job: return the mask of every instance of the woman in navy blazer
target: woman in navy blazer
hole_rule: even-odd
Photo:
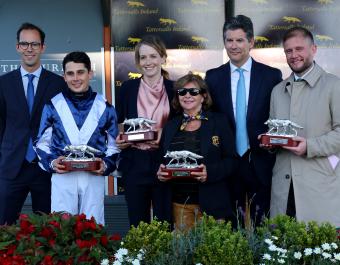
[[[204,212],[218,219],[231,220],[232,212],[229,197],[229,190],[228,179],[232,173],[235,162],[235,156],[234,138],[226,118],[220,114],[214,113],[207,111],[211,104],[211,98],[206,84],[200,76],[189,73],[177,81],[174,86],[176,94],[172,102],[175,109],[183,114],[176,117],[167,123],[163,130],[160,146],[164,156],[167,151],[174,151],[187,150],[203,156],[201,163],[202,172],[195,172],[195,177],[191,179],[180,179],[178,178],[169,180],[161,169],[165,167],[162,163],[158,173],[158,179],[167,184],[168,189],[168,193],[164,193],[164,209],[168,209],[172,207],[172,214],[175,228],[182,228],[187,229],[194,225],[195,221]]]
[[[157,179],[156,173],[158,168],[159,154],[158,146],[162,129],[172,110],[170,102],[173,96],[173,82],[168,79],[168,73],[162,69],[162,65],[165,61],[167,56],[164,43],[158,38],[154,36],[147,36],[140,41],[136,46],[135,51],[135,58],[136,64],[142,74],[142,78],[130,80],[123,83],[119,93],[118,122],[121,123],[126,119],[142,117],[157,121],[156,128],[159,131],[157,140],[140,143],[133,143],[122,140],[118,135],[116,142],[121,151],[119,165],[118,169],[122,172],[122,177],[125,190],[125,197],[127,202],[130,225],[137,226],[140,221],[149,222],[151,216],[150,211],[152,206],[154,215],[161,219],[167,219],[162,211],[161,204],[158,199],[162,193],[162,186]]]

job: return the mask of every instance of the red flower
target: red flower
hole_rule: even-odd
[[[53,230],[49,227],[43,227],[40,233],[40,236],[42,236],[46,238],[55,237],[55,234]]]
[[[103,246],[107,246],[108,242],[108,237],[106,235],[102,235],[104,236],[101,236],[100,241]]]
[[[49,224],[50,224],[54,227],[60,229],[61,226],[60,223],[54,220],[50,221]]]
[[[68,213],[64,213],[61,215],[61,219],[64,220],[70,220],[72,216],[72,215]]]
[[[116,241],[120,241],[122,239],[120,235],[118,234],[113,234],[110,238],[110,240]]]
[[[22,233],[28,235],[26,234],[31,234],[34,230],[34,226],[28,221],[24,219],[21,219],[20,221],[20,225],[21,231]]]
[[[53,265],[53,260],[52,256],[46,255],[48,256],[45,256],[41,263],[41,265]]]

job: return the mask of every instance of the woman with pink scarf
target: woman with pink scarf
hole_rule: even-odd
[[[157,122],[152,128],[158,130],[158,139],[153,141],[149,141],[137,143],[133,143],[123,140],[118,136],[116,142],[118,146],[122,151],[120,156],[119,169],[122,173],[125,192],[125,197],[127,202],[130,225],[138,226],[139,221],[150,222],[151,218],[151,207],[154,216],[161,220],[168,220],[170,211],[163,208],[161,200],[163,191],[162,183],[159,182],[156,175],[159,164],[158,163],[160,154],[158,148],[161,131],[165,124],[172,110],[170,102],[173,96],[173,82],[168,79],[168,73],[162,67],[166,60],[167,55],[164,43],[157,36],[147,36],[140,41],[136,46],[135,51],[135,62],[142,74],[142,78],[129,80],[123,83],[119,93],[118,122],[121,123],[126,119],[141,117],[153,120]]]

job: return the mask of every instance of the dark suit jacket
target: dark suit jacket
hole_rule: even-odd
[[[207,181],[204,183],[199,183],[199,205],[204,212],[217,218],[227,218],[232,215],[229,194],[228,179],[232,174],[235,163],[236,156],[235,149],[235,141],[230,128],[224,115],[217,113],[206,112],[207,120],[202,120],[200,131],[200,144],[201,154],[204,158],[202,163],[206,165],[207,171]],[[161,141],[161,148],[163,157],[168,149],[175,135],[179,130],[182,120],[182,116],[178,116],[168,122],[163,130]],[[169,199],[164,203],[169,203],[171,200],[171,194]]]
[[[158,159],[159,151],[150,151],[140,150],[133,148],[126,148],[120,153],[119,170],[121,170],[123,174],[123,180],[126,184],[129,180],[135,183],[148,183],[157,181],[156,174],[158,167]],[[125,119],[138,118],[137,103],[138,92],[141,79],[140,78],[125,81],[120,89],[118,106],[117,110],[118,116],[118,123],[122,123]],[[169,100],[170,106],[170,114],[169,118],[173,115],[174,111],[170,104],[174,94],[173,86],[173,82],[164,78],[164,83]],[[154,174],[149,174],[147,180],[139,176],[139,172],[154,172]],[[135,165],[132,168],[131,165]]]
[[[251,153],[251,158],[254,163],[256,174],[260,179],[262,185],[268,186],[271,182],[272,170],[275,160],[275,156],[270,154],[265,150],[259,147],[259,142],[257,138],[259,134],[267,132],[268,128],[264,123],[269,117],[270,100],[271,92],[274,86],[282,80],[282,75],[280,70],[257,62],[253,59],[251,71],[249,96],[247,114],[247,129]],[[214,105],[213,107],[214,111],[226,114],[230,125],[234,133],[236,129],[232,101],[231,88],[230,62],[214,69],[207,71],[206,75],[206,79],[213,101]]]
[[[20,69],[16,69],[0,77],[0,165],[0,178],[7,179],[14,179],[18,173],[25,158],[26,151],[30,137],[35,141],[38,133],[42,110],[46,102],[67,86],[62,77],[44,69],[42,70],[35,96],[34,101],[31,118],[30,117],[21,76]]]

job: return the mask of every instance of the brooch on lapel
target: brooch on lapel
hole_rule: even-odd
[[[218,147],[220,143],[219,138],[218,136],[212,136],[212,144]]]

